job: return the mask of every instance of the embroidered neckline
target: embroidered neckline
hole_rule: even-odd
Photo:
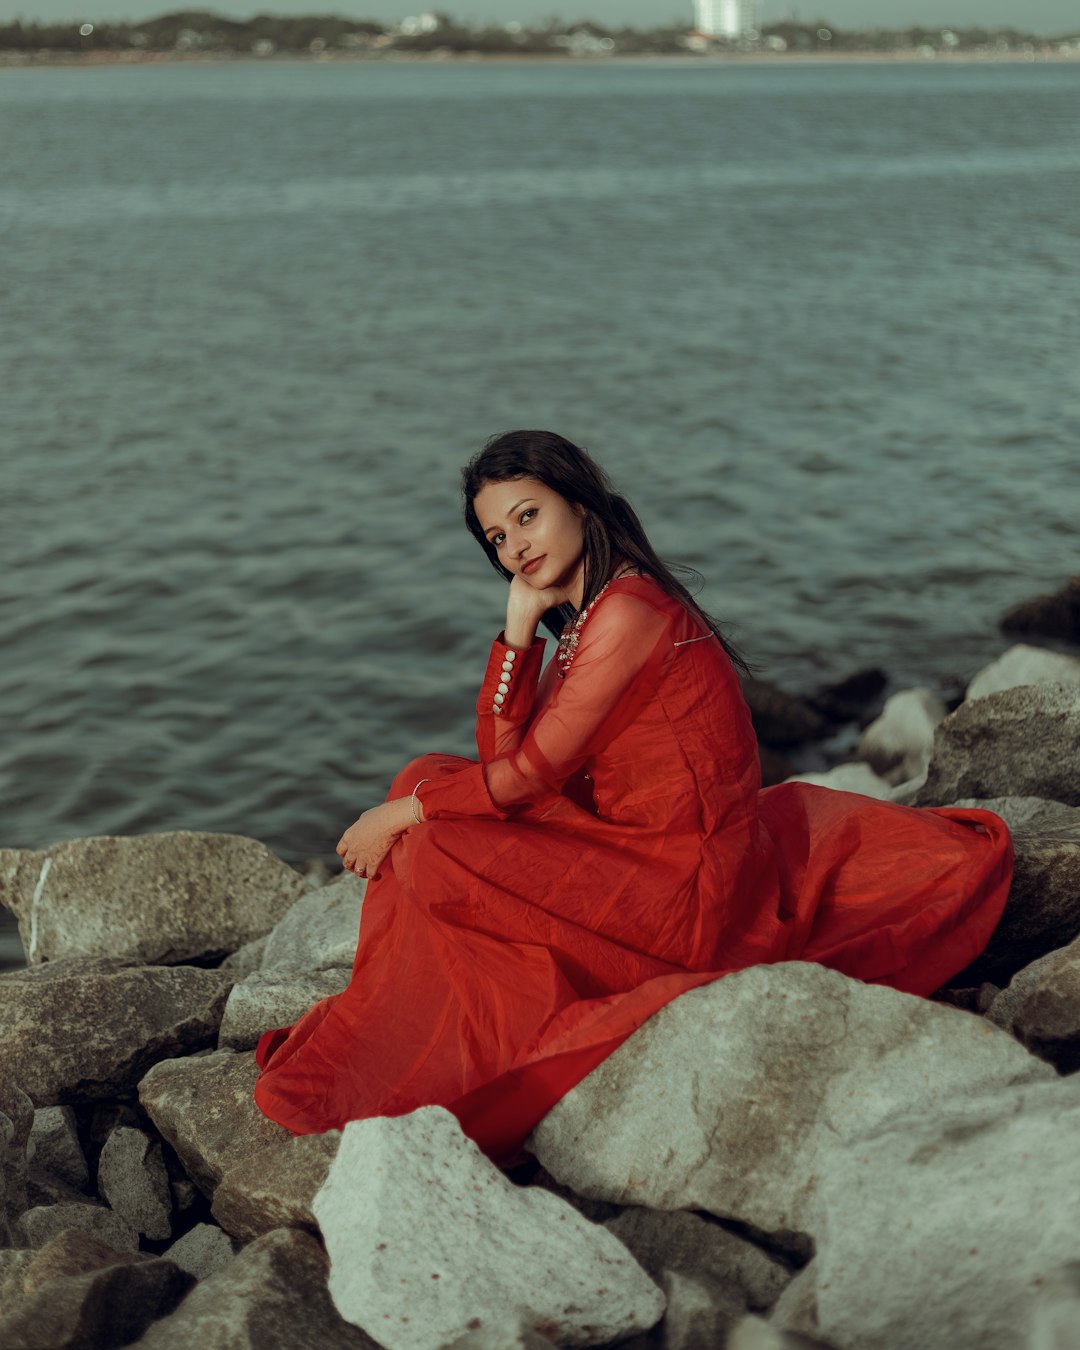
[[[640,576],[637,570],[622,573],[609,579],[589,604],[582,610],[566,625],[559,639],[555,657],[558,667],[559,678],[564,678],[575,656],[580,638],[580,632],[587,618],[613,581]]]

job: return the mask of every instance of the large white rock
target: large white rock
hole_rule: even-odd
[[[947,710],[943,701],[928,688],[917,687],[900,691],[887,699],[881,714],[864,730],[858,745],[859,755],[880,775],[888,775],[894,783],[906,782],[924,773],[930,761],[935,729],[945,717]]]
[[[501,1331],[510,1342],[527,1326],[563,1346],[591,1345],[618,1339],[653,1325],[665,1310],[662,1294],[619,1241],[547,1190],[513,1186],[462,1132],[455,1118],[441,1107],[426,1107],[405,1116],[349,1122],[343,1131],[338,1152],[313,1205],[331,1263],[329,1290],[340,1313],[390,1350],[440,1350],[481,1327]]]
[[[1027,1346],[1040,1288],[1068,1261],[1080,1261],[1080,1227],[1075,1223],[1080,1186],[1080,1079],[1053,1080],[955,1098],[950,1109],[925,1122],[911,1118],[882,1123],[880,1131],[821,1156],[816,1202],[814,1270],[819,1334],[842,1350],[894,1350],[901,1345],[927,1350],[1012,1350]]]
[[[100,956],[168,964],[224,954],[269,931],[307,888],[307,881],[259,842],[242,836],[178,831],[160,834],[127,837],[99,836],[60,842],[46,851],[0,850],[0,902],[14,910],[29,964],[70,956]]]
[[[811,963],[788,963],[744,969],[683,995],[659,1011],[552,1109],[535,1129],[527,1146],[559,1181],[589,1197],[662,1209],[701,1209],[773,1232],[812,1232],[815,1191],[823,1154],[845,1141],[854,1140],[902,1114],[939,1115],[954,1098],[996,1086],[1043,1081],[1054,1073],[999,1029],[966,1012],[856,980]]]
[[[1057,683],[1080,686],[1080,659],[1062,653],[1018,643],[977,673],[968,686],[965,697],[969,700],[1023,685]]]

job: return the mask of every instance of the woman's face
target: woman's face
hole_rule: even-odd
[[[575,605],[580,604],[583,573],[583,512],[581,507],[570,503],[557,492],[535,479],[526,477],[507,481],[485,483],[474,499],[474,509],[487,539],[495,547],[500,562],[511,572],[522,575],[529,585],[539,590],[555,586],[566,589]]]

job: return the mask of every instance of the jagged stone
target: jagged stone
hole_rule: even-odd
[[[906,782],[924,773],[928,767],[934,742],[934,730],[943,720],[947,711],[943,701],[928,688],[919,687],[900,691],[887,699],[881,714],[864,731],[859,741],[858,753],[878,774],[894,784]]]
[[[1009,795],[1039,796],[1072,805],[1080,805],[1080,756],[1072,753],[1080,742],[1080,688],[1059,684],[1042,684],[1017,687],[966,701],[937,727],[928,778],[916,797],[916,805],[944,805],[962,798],[985,798]]]
[[[0,1245],[14,1244],[15,1223],[28,1206],[28,1174],[27,1149],[34,1116],[33,1105],[28,1096],[10,1080],[0,1076]]]
[[[217,971],[185,967],[132,967],[108,958],[53,960],[42,966],[0,974],[0,1019],[6,1030],[0,1045],[0,1076],[16,1081],[38,1107],[113,1097],[132,1087],[155,1060],[194,1051],[213,1043],[231,981]]]
[[[835,1350],[829,1344],[815,1337],[777,1327],[755,1315],[748,1315],[732,1327],[724,1344],[724,1350]]]
[[[17,1227],[27,1245],[37,1249],[42,1248],[67,1229],[72,1229],[98,1239],[118,1252],[138,1251],[139,1247],[138,1233],[126,1219],[106,1207],[88,1200],[82,1203],[60,1203],[32,1208],[20,1217]]]
[[[1069,578],[1059,592],[1034,597],[1022,602],[1006,613],[1000,625],[1004,632],[1034,634],[1080,643],[1080,576]]]
[[[731,1306],[756,1311],[771,1308],[792,1277],[788,1267],[753,1244],[700,1215],[683,1210],[663,1211],[633,1206],[603,1223],[627,1248],[655,1282],[660,1283],[665,1272],[676,1272],[725,1289]]]
[[[1018,972],[1048,952],[1064,947],[1080,934],[1080,809],[1055,802],[1036,803],[1030,798],[1012,799],[962,799],[954,804],[994,810],[1010,826],[1015,850],[1014,874],[1005,910],[984,952],[955,978],[956,985],[976,985],[988,980],[1003,987]]]
[[[968,686],[965,697],[970,700],[1003,690],[1031,684],[1059,683],[1069,685],[1080,685],[1080,658],[1053,651],[1018,643],[977,673]]]
[[[0,850],[0,901],[15,913],[30,964],[66,957],[105,956],[149,963],[173,963],[222,955],[269,931],[307,888],[307,881],[256,840],[235,835],[179,831],[127,837],[100,836],[62,842],[45,851]]]
[[[262,961],[267,939],[265,935],[243,945],[224,959],[220,964],[219,969],[227,971],[238,979],[242,979],[252,972],[261,968]]]
[[[195,1203],[200,1194],[198,1187],[188,1179],[174,1180],[170,1182],[171,1195],[174,1213],[178,1215],[186,1214]]]
[[[742,692],[750,712],[758,740],[769,746],[792,745],[818,739],[827,734],[829,728],[825,718],[806,700],[789,694],[767,681],[750,677],[742,679]]]
[[[129,1345],[153,1321],[173,1310],[192,1281],[170,1261],[160,1259],[126,1258],[122,1255],[115,1261],[78,1275],[50,1277],[26,1297],[0,1323],[0,1344],[7,1350],[108,1350]]]
[[[344,967],[351,970],[357,946],[360,917],[366,882],[350,873],[344,873],[327,884],[306,893],[288,911],[268,935],[261,962],[261,970],[302,974]]]
[[[893,788],[885,779],[878,776],[868,764],[850,762],[837,765],[827,770],[809,772],[792,775],[788,781],[801,781],[842,791],[853,792],[881,800],[892,800]]]
[[[661,1327],[661,1345],[664,1350],[699,1350],[703,1347],[718,1347],[723,1345],[729,1331],[745,1313],[745,1306],[733,1301],[724,1289],[704,1279],[673,1271],[666,1271],[661,1284],[668,1304]]]
[[[170,1188],[160,1144],[142,1131],[119,1125],[111,1132],[102,1149],[98,1169],[98,1187],[100,1195],[143,1236],[157,1240],[170,1238],[172,1230],[171,1217],[172,1209]]]
[[[863,1350],[894,1350],[897,1345],[943,1350],[977,1346],[981,1350],[1013,1350],[1027,1343],[1036,1292],[1065,1262],[1080,1260],[1080,1237],[1072,1198],[1080,1193],[1080,1157],[1074,1144],[1080,1123],[1080,1078],[1057,1079],[955,1097],[948,1110],[927,1121],[912,1113],[853,1143],[820,1155],[816,1200],[814,1273],[818,1323],[824,1339]]]
[[[770,1233],[810,1233],[820,1156],[844,1140],[854,1140],[903,1112],[932,1117],[955,1097],[997,1085],[1041,1081],[1054,1073],[1004,1033],[972,1015],[880,986],[867,985],[815,964],[794,962],[747,968],[683,995],[660,1010],[552,1109],[534,1131],[527,1145],[550,1173],[580,1193],[619,1203],[663,1209],[702,1209]]]
[[[23,1284],[24,1294],[33,1293],[39,1286],[54,1278],[75,1276],[113,1264],[152,1259],[141,1253],[128,1250],[120,1251],[105,1241],[83,1230],[66,1227],[37,1251],[30,1251],[32,1260],[26,1269]]]
[[[1072,1073],[1080,1068],[1080,938],[1063,948],[1051,952],[1019,973],[992,1003],[987,1015],[988,1019],[1010,1031],[1034,1053],[1051,1063],[1062,1073]]]
[[[53,1178],[76,1190],[84,1190],[89,1184],[87,1165],[79,1139],[74,1110],[67,1106],[49,1106],[36,1110],[27,1145],[27,1162],[36,1179]]]
[[[0,1249],[0,1325],[22,1303],[26,1296],[24,1285],[25,1272],[37,1255],[32,1249]]]
[[[336,1157],[313,1205],[331,1263],[330,1292],[339,1311],[390,1350],[439,1350],[480,1326],[500,1330],[511,1340],[526,1325],[560,1344],[589,1345],[623,1337],[654,1324],[663,1312],[664,1297],[620,1242],[544,1189],[515,1187],[463,1134],[456,1119],[441,1107],[425,1107],[404,1116],[353,1121],[346,1125]]]
[[[343,992],[351,977],[351,968],[317,970],[304,974],[281,972],[275,969],[254,971],[232,988],[223,1014],[219,1035],[219,1047],[240,1050],[254,1049],[261,1035],[268,1029],[292,1025],[321,999]]]
[[[198,1283],[171,1315],[153,1325],[137,1344],[141,1350],[268,1350],[379,1350],[373,1341],[339,1316],[327,1291],[327,1259],[316,1238],[295,1229],[280,1229],[265,1234],[242,1249],[225,1268]]]
[[[212,1201],[212,1214],[227,1232],[244,1242],[275,1228],[292,1225],[315,1229],[310,1202],[324,1179],[340,1139],[340,1132],[296,1136],[261,1114],[251,1094],[258,1072],[252,1054],[222,1051],[204,1057],[161,1062],[139,1084],[140,1100],[156,1127],[176,1152],[189,1176]]]
[[[216,1273],[231,1261],[235,1253],[234,1243],[222,1229],[213,1224],[202,1223],[196,1225],[170,1246],[164,1254],[182,1269],[200,1280]]]
[[[1062,949],[1047,953],[1016,973],[1006,987],[1001,989],[989,983],[983,985],[979,992],[981,998],[982,990],[998,991],[989,998],[987,1006],[982,1010],[988,1021],[1012,1033],[1015,1018],[1042,978],[1056,962]]]

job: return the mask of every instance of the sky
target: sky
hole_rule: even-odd
[[[520,20],[528,23],[556,15],[568,20],[590,18],[602,24],[647,27],[691,17],[692,0],[411,0],[260,0],[154,0],[0,0],[0,23],[18,18],[30,22],[139,20],[183,9],[206,9],[228,17],[249,18],[256,13],[303,14],[334,14],[389,22],[428,8],[439,9],[471,22]],[[762,6],[764,22],[794,14],[803,19],[822,17],[842,28],[928,26],[1016,27],[1027,31],[1051,34],[1080,29],[1080,8],[1075,0],[765,0]]]

